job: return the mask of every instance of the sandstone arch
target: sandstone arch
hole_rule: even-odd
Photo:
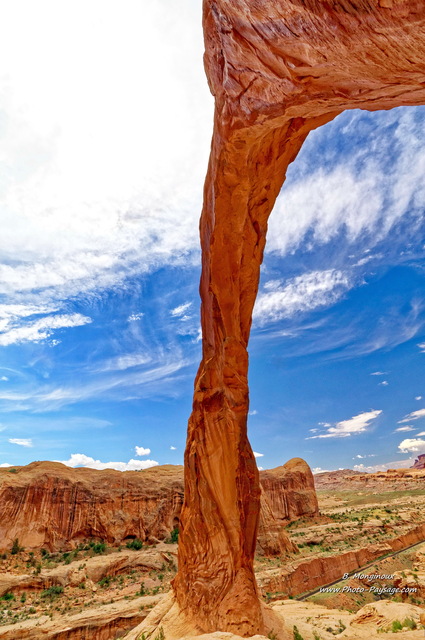
[[[203,357],[195,383],[193,410],[189,423],[185,463],[185,494],[179,544],[179,571],[173,587],[180,610],[205,632],[217,629],[248,635],[266,631],[252,567],[258,522],[260,492],[257,468],[245,431],[248,407],[247,348],[267,229],[267,220],[283,182],[288,164],[295,158],[308,133],[348,108],[387,109],[397,106],[425,104],[425,0],[218,0],[204,0],[205,64],[210,87],[215,97],[214,131],[201,220],[202,264],[201,291],[202,305]]]

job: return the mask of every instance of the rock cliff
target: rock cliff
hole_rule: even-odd
[[[25,467],[17,467],[15,471],[0,468],[0,551],[9,550],[16,537],[25,549],[45,548],[52,551],[73,547],[87,539],[101,539],[110,544],[118,544],[135,537],[145,541],[168,538],[173,528],[179,523],[183,496],[183,468],[178,466],[155,467],[142,472],[121,472],[113,470],[100,471],[83,468],[72,469],[59,463],[47,462],[35,462]],[[281,555],[288,551],[296,551],[281,525],[299,517],[317,515],[318,509],[311,471],[304,461],[297,458],[276,469],[260,472],[263,487],[261,517],[261,529],[258,541],[260,551],[266,554]]]
[[[359,108],[373,110],[425,103],[425,2],[421,0],[277,0],[204,0],[205,66],[211,90],[215,97],[214,129],[200,227],[202,254],[201,282],[203,353],[196,380],[185,457],[185,492],[179,548],[179,570],[173,585],[180,612],[207,632],[219,629],[247,636],[266,631],[253,570],[253,563],[260,509],[260,489],[258,472],[247,436],[248,388],[248,343],[266,237],[268,217],[282,185],[288,165],[293,161],[310,131],[329,121],[345,109]]]
[[[420,454],[417,459],[416,458],[414,465],[410,468],[416,469],[425,470],[425,454]]]

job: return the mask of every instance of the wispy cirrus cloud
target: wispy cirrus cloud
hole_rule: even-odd
[[[192,306],[192,302],[189,302],[182,304],[174,308],[170,311],[171,316],[180,318],[185,317],[186,311],[188,311],[191,306]]]
[[[346,420],[336,423],[335,426],[331,426],[327,427],[325,432],[320,434],[311,436],[305,439],[341,438],[365,432],[371,424],[382,412],[382,410],[371,410],[373,411],[364,412]]]
[[[31,448],[29,447],[33,447],[33,443],[31,438],[11,438],[7,440],[9,443],[14,444],[21,446]]]
[[[299,312],[307,312],[317,308],[332,305],[339,299],[350,286],[349,277],[340,270],[326,270],[324,271],[315,271],[298,276],[285,282],[278,280],[269,281],[264,286],[264,290],[259,293],[254,309],[253,318],[255,323],[261,326],[269,322],[273,322],[290,317]]]
[[[0,398],[3,402],[2,411],[16,410],[23,402],[26,410],[35,412],[46,411],[54,411],[62,407],[91,399],[105,397],[119,401],[126,401],[129,396],[135,398],[151,397],[153,395],[175,395],[175,375],[190,364],[187,360],[183,359],[168,360],[154,366],[137,371],[125,372],[103,376],[83,381],[79,384],[71,384],[55,387],[51,385],[38,386],[34,388],[5,391],[0,390]]]
[[[425,417],[425,408],[424,408],[412,412],[399,421],[399,424],[401,424],[420,419]]]
[[[366,116],[358,113],[344,114],[339,121],[346,124],[342,127],[346,140],[345,155],[341,156],[335,149],[328,149],[328,157],[321,159],[321,167],[315,168],[317,157],[315,152],[324,133],[319,130],[310,135],[297,159],[297,165],[288,172],[288,180],[277,201],[270,220],[268,251],[274,251],[283,255],[300,247],[301,243],[308,246],[324,244],[343,235],[349,243],[357,242],[361,238],[367,238],[369,249],[379,243],[403,216],[410,216],[417,221],[421,219],[425,202],[425,187],[423,183],[423,174],[425,167],[424,136],[420,110],[406,111],[380,116],[381,127],[369,128],[366,124],[364,135],[373,152],[366,156],[360,142],[362,135],[362,125],[368,121]],[[332,129],[341,133],[337,120],[328,125],[328,132]]]
[[[1,165],[5,177],[0,186],[0,205],[2,209],[2,233],[0,239],[0,293],[16,300],[61,300],[115,286],[133,274],[147,273],[160,266],[186,264],[198,255],[198,221],[202,198],[202,186],[208,155],[213,102],[203,73],[201,11],[197,5],[174,8],[167,3],[130,1],[119,11],[96,0],[88,7],[77,4],[65,16],[51,0],[46,0],[44,7],[56,29],[52,30],[39,12],[28,7],[28,17],[35,29],[26,33],[26,44],[32,52],[33,68],[21,63],[22,57],[15,35],[22,27],[20,11],[12,9],[8,12],[8,29],[0,24],[0,57],[5,61],[0,89],[2,93]],[[144,90],[134,80],[138,72],[138,60],[155,56],[155,70],[147,66],[144,77],[156,98],[147,102]],[[93,56],[93,33],[86,26],[96,22],[96,51]],[[78,52],[72,52],[71,31],[79,42]],[[173,94],[173,119],[169,118],[169,96]],[[89,96],[83,109],[80,95]],[[115,53],[111,52],[110,41],[116,42]],[[54,91],[51,81],[52,73],[56,79]],[[94,91],[92,77],[98,77]]]
[[[26,323],[17,325],[16,321],[13,323],[9,322],[3,331],[0,332],[0,346],[8,346],[14,344],[19,344],[25,342],[38,342],[46,340],[51,337],[54,332],[59,329],[82,326],[92,322],[91,318],[78,313],[71,314],[53,315],[43,317]]]

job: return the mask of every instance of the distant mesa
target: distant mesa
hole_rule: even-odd
[[[416,458],[414,465],[410,468],[415,469],[421,469],[419,470],[425,469],[425,454],[420,454],[417,459]]]

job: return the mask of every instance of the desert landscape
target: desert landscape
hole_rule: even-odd
[[[0,193],[3,237],[0,243],[0,447],[0,640],[238,640],[292,640],[369,639],[399,632],[407,640],[425,636],[425,455],[423,357],[425,352],[423,134],[425,94],[425,0],[202,0],[203,61],[211,99],[198,96],[199,47],[192,50],[192,21],[198,8],[163,2],[123,3],[123,9],[97,1],[84,6],[11,9],[0,42],[9,71],[0,74],[0,133],[5,145]],[[213,123],[211,142],[198,118],[197,104]],[[275,207],[281,215],[275,224],[270,216]],[[381,113],[376,122],[361,112]]]
[[[0,471],[1,536],[0,613],[0,638],[94,640],[146,637],[153,618],[171,595],[178,564],[177,550],[181,507],[183,498],[183,468],[159,467],[140,472],[72,470],[57,463],[42,462]],[[425,619],[425,469],[404,469],[367,475],[350,470],[320,473],[314,479],[306,462],[296,458],[276,469],[260,472],[262,490],[260,527],[254,566],[261,599],[279,618],[283,626],[275,631],[284,637],[308,640],[340,638],[373,638],[382,633],[403,632],[405,639],[422,637]]]

